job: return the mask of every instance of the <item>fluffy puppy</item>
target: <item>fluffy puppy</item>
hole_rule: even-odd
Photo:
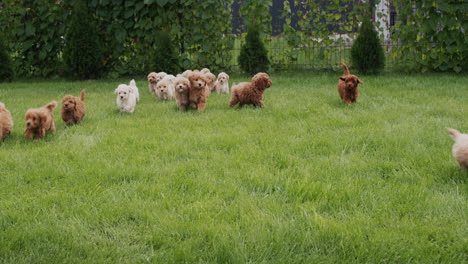
[[[85,97],[85,90],[80,91],[80,97],[76,97],[71,95],[67,95],[63,97],[62,102],[62,108],[61,113],[63,121],[68,125],[75,124],[81,122],[86,113],[86,108],[84,103]]]
[[[152,72],[148,74],[147,78],[148,82],[149,90],[151,94],[155,94],[155,90],[157,83],[157,79],[158,77],[156,72]]]
[[[345,103],[349,105],[350,104],[356,102],[359,92],[358,84],[363,82],[356,76],[355,75],[351,75],[348,68],[346,64],[342,63],[342,66],[344,71],[343,75],[339,78],[338,87],[338,91],[340,96]]]
[[[230,108],[239,103],[239,107],[243,107],[243,105],[248,104],[254,105],[254,107],[264,107],[263,98],[263,92],[273,84],[268,74],[264,73],[258,73],[252,77],[252,82],[244,82],[237,84],[233,84],[231,90],[232,90],[231,99],[229,104]]]
[[[181,74],[181,75],[186,78],[187,78],[194,72],[191,70],[187,70],[185,71]]]
[[[190,83],[189,79],[186,78],[182,76],[178,77],[176,77],[174,84],[175,90],[175,94],[176,102],[178,107],[180,111],[185,111],[189,105],[189,93]]]
[[[136,85],[136,83],[134,79],[132,79],[129,84],[129,85],[131,89],[131,93],[132,91],[135,95],[137,102],[138,102],[140,98],[139,95],[139,91]]]
[[[56,132],[54,120],[53,110],[57,107],[57,101],[53,101],[43,107],[34,109],[29,109],[26,113],[25,117],[26,121],[26,128],[24,134],[26,138],[31,139],[34,134],[34,139],[38,140],[46,135],[46,131]]]
[[[207,68],[204,68],[199,71],[204,74],[205,74],[210,72],[211,71]]]
[[[170,100],[175,98],[174,91],[174,86],[173,82],[167,79],[164,79],[159,82],[158,83],[156,89],[156,93],[160,100]]]
[[[200,72],[193,72],[188,78],[190,82],[189,97],[189,102],[191,107],[198,110],[199,112],[204,111],[209,91],[207,85],[208,81],[206,75]]]
[[[207,73],[204,73],[207,79],[207,86],[209,93],[210,93],[215,91],[215,85],[216,77],[213,73],[209,72],[205,72]]]
[[[229,75],[228,75],[224,72],[220,72],[222,73],[219,73],[216,81],[214,86],[214,90],[218,93],[229,93]]]
[[[11,131],[13,127],[13,120],[10,112],[6,109],[4,104],[0,102],[0,140],[3,140]]]
[[[117,94],[117,97],[116,102],[118,107],[121,112],[128,112],[133,113],[137,102],[136,96],[131,86],[123,84],[120,84],[115,91],[115,94]]]
[[[448,131],[454,140],[455,142],[452,148],[452,152],[453,156],[460,166],[466,170],[468,169],[468,134],[463,134],[456,130],[448,127]]]

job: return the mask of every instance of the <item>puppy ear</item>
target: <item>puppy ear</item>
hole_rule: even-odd
[[[118,90],[120,89],[116,88],[118,89],[115,89],[114,93],[117,94],[118,94]]]
[[[358,78],[357,79],[358,83],[359,83],[363,84],[362,80]]]
[[[345,81],[346,81],[346,78],[342,76],[343,77],[339,77],[340,80]]]

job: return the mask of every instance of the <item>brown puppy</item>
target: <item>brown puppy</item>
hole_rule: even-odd
[[[252,82],[242,82],[237,85],[233,83],[232,88],[232,92],[231,99],[229,104],[230,108],[237,104],[241,107],[246,104],[251,104],[255,107],[261,107],[265,106],[263,102],[263,94],[266,88],[269,88],[272,84],[270,77],[265,73],[258,73],[252,78]]]
[[[62,100],[62,113],[61,111],[63,121],[68,125],[75,124],[81,122],[86,113],[86,108],[84,103],[85,97],[85,90],[80,91],[80,97],[70,96],[72,95],[66,95]]]
[[[186,78],[182,76],[178,76],[180,77],[176,77],[174,84],[176,102],[178,106],[180,111],[185,111],[189,105],[189,95],[190,81]]]
[[[57,105],[57,101],[53,101],[43,107],[35,109],[29,109],[26,113],[26,128],[24,133],[26,138],[32,139],[33,134],[36,141],[46,135],[46,131],[50,131],[54,132],[56,131],[54,122],[54,118],[53,111]]]
[[[148,74],[147,78],[148,82],[149,90],[151,94],[155,94],[155,89],[157,84],[157,80],[158,76],[156,72],[152,72]]]
[[[338,89],[339,94],[342,99],[345,103],[349,105],[350,104],[356,102],[359,93],[358,84],[363,82],[358,78],[358,77],[349,73],[349,70],[346,64],[342,63],[342,66],[344,71],[343,75],[339,78]]]
[[[189,97],[189,102],[191,107],[200,111],[204,111],[206,104],[207,99],[209,92],[207,84],[208,82],[206,75],[200,72],[194,72],[188,78],[190,82]]]
[[[5,136],[7,136],[11,131],[13,127],[13,120],[10,112],[6,109],[4,104],[2,103],[0,103],[0,140],[3,140]]]

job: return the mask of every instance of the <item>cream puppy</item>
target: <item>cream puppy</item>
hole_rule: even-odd
[[[448,131],[451,135],[455,142],[452,148],[452,152],[453,156],[462,168],[467,169],[468,169],[468,134],[463,134],[456,130],[448,127]]]
[[[175,98],[175,91],[174,86],[176,77],[172,75],[167,75],[160,81],[159,81],[156,87],[156,94],[160,100],[171,100]]]
[[[124,84],[120,84],[115,91],[116,92],[117,96],[116,102],[118,107],[121,112],[126,112],[133,113],[137,102],[137,98],[132,87],[128,85]]]
[[[130,85],[131,90],[135,95],[137,102],[138,102],[140,98],[139,95],[139,91],[136,85],[136,83],[134,79],[133,78],[130,82],[129,87]]]
[[[4,104],[0,102],[0,140],[1,140],[10,133],[13,127],[13,121],[11,113],[6,109]]]
[[[229,74],[228,76],[225,72],[221,72],[220,74],[219,72],[217,79],[215,83],[215,91],[218,93],[229,93]]]

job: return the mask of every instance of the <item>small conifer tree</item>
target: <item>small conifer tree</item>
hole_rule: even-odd
[[[248,30],[246,38],[246,42],[241,48],[240,54],[238,58],[239,65],[244,72],[253,75],[259,72],[268,72],[270,68],[270,61],[268,57],[268,53],[260,37],[260,32],[256,26],[250,26]]]
[[[172,74],[178,73],[181,69],[179,61],[179,58],[174,46],[174,42],[171,39],[170,35],[166,31],[162,31],[157,33],[156,38],[155,44],[156,44],[154,61],[155,63],[152,71],[160,72],[164,72]]]
[[[91,79],[100,77],[103,71],[104,59],[103,44],[97,30],[97,22],[89,11],[87,5],[87,1],[75,1],[70,23],[65,39],[65,47],[63,52],[63,56],[67,75],[72,78],[83,79]]]
[[[368,74],[378,73],[383,70],[385,64],[385,60],[384,51],[381,45],[378,33],[375,29],[371,20],[369,16],[366,16],[359,30],[358,37],[354,42],[351,49],[351,60],[352,64],[358,71],[363,73]]]
[[[3,41],[2,37],[0,35],[0,82],[7,81],[11,81],[13,77],[13,72],[10,58]]]

